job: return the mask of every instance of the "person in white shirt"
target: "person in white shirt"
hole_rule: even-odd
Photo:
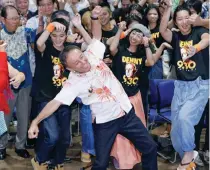
[[[74,0],[70,2],[67,1],[64,7],[64,10],[68,11],[71,18],[76,15],[74,14],[77,13],[81,11],[81,10],[86,8],[89,7],[89,3],[88,0]]]
[[[76,15],[72,20],[72,22],[76,28],[80,31],[86,41],[89,45],[87,49],[84,53],[76,46],[66,46],[60,56],[61,62],[65,65],[67,69],[71,71],[69,77],[60,93],[51,101],[46,106],[32,123],[28,132],[29,134],[29,138],[36,138],[39,132],[38,124],[44,119],[51,115],[61,105],[70,105],[76,97],[79,97],[85,105],[90,105],[92,113],[94,134],[95,138],[96,160],[91,170],[106,170],[108,166],[110,153],[116,136],[120,134],[129,139],[142,154],[142,166],[144,170],[157,170],[157,150],[156,145],[141,121],[136,115],[127,95],[126,94],[120,83],[115,77],[107,65],[103,62],[103,58],[105,50],[104,44],[100,42],[101,36],[101,28],[98,19],[102,8],[97,6],[92,12],[93,39],[92,40],[81,24],[81,19],[79,15]]]

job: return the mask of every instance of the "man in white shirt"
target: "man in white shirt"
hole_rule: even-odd
[[[157,170],[157,150],[156,145],[141,121],[136,115],[129,100],[120,83],[115,77],[107,65],[103,62],[103,58],[105,50],[105,46],[99,40],[101,39],[101,35],[97,34],[101,28],[100,24],[98,22],[98,18],[100,11],[100,7],[96,7],[92,13],[93,34],[94,38],[92,40],[82,26],[80,16],[76,15],[72,20],[72,22],[76,28],[80,31],[86,41],[89,45],[87,49],[84,53],[76,46],[69,46],[64,49],[60,56],[62,62],[71,73],[63,88],[57,96],[52,100],[46,106],[32,123],[28,133],[30,138],[35,138],[38,134],[38,124],[57,110],[60,105],[70,105],[76,97],[79,97],[85,105],[90,105],[92,113],[94,134],[95,136],[95,140],[96,160],[91,170],[106,170],[108,166],[110,153],[115,139],[118,133],[129,139],[142,154],[142,166],[144,170]]]

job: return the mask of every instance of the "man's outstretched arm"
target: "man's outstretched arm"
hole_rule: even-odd
[[[29,130],[28,133],[29,138],[37,138],[39,132],[38,125],[41,121],[53,114],[60,106],[62,103],[56,100],[51,100],[43,109],[39,114],[32,122]]]

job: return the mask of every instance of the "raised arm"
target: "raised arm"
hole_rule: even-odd
[[[160,32],[162,36],[166,41],[170,43],[172,40],[172,34],[171,30],[168,29],[168,24],[170,16],[172,4],[171,0],[164,0],[164,6],[165,8],[164,13],[161,20],[160,27]]]
[[[202,19],[199,15],[195,14],[192,14],[189,19],[188,21],[190,21],[188,22],[194,26],[201,26],[206,28],[209,29],[210,20],[208,19]]]
[[[145,65],[148,66],[153,66],[155,64],[155,60],[154,60],[152,52],[149,45],[149,38],[147,37],[143,37],[143,41],[146,53],[146,58]]]
[[[119,27],[117,32],[113,39],[112,40],[112,41],[109,48],[110,50],[111,55],[114,56],[115,56],[118,51],[118,48],[121,34],[126,28],[126,22],[124,21],[119,23]]]
[[[92,39],[91,38],[90,36],[84,28],[81,23],[81,16],[78,14],[77,14],[71,19],[73,20],[71,20],[73,24],[80,32],[84,39],[87,44],[90,44]]]
[[[40,52],[44,52],[45,48],[46,48],[45,43],[49,37],[50,35],[55,29],[59,31],[66,31],[64,30],[69,28],[67,28],[63,25],[57,22],[53,22],[51,23],[47,26],[45,30],[38,39],[36,43],[37,43],[37,47]]]
[[[49,102],[43,109],[39,114],[32,122],[29,130],[28,131],[29,138],[37,138],[38,136],[39,131],[38,126],[39,123],[43,120],[51,115],[60,107],[61,104],[62,103],[56,100],[53,100]]]
[[[100,16],[101,12],[101,8],[100,6],[96,6],[91,13],[91,18],[92,22],[91,20],[92,28],[92,32],[93,38],[98,39],[96,40],[101,40],[102,36],[102,31],[101,24],[98,18]]]
[[[146,52],[146,61],[145,65],[148,66],[152,66],[158,61],[161,56],[163,51],[165,48],[169,48],[172,49],[171,45],[165,42],[164,44],[163,42],[159,48],[158,47],[155,53],[153,55],[152,52],[149,46],[149,39],[146,37],[144,37],[144,45]]]
[[[153,55],[153,59],[155,63],[156,63],[161,56],[163,51],[164,51],[165,48],[172,49],[172,46],[166,42],[164,42],[164,44],[163,42],[159,48],[158,47],[155,53]]]

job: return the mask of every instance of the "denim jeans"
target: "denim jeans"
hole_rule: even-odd
[[[143,170],[157,170],[157,146],[139,118],[138,118],[135,113],[133,108],[129,113],[122,117],[108,122],[106,123],[98,124],[94,123],[93,125],[95,141],[96,157],[96,159],[93,165],[92,170],[106,170],[108,166],[110,154],[113,144],[118,133],[130,140],[134,145],[142,154],[142,166]]]
[[[36,143],[35,151],[36,155],[36,158],[39,163],[43,163],[47,161],[52,160],[53,164],[57,165],[58,164],[62,164],[64,161],[66,155],[66,151],[69,146],[70,142],[70,131],[69,126],[70,128],[70,122],[71,114],[69,106],[65,106],[63,105],[58,108],[58,110],[49,117],[45,119],[40,123],[39,128],[39,134]],[[46,106],[47,102],[43,102],[38,104],[38,108],[39,112]]]
[[[94,140],[93,130],[92,125],[92,117],[90,107],[91,106],[83,105],[80,111],[80,122],[82,138],[82,152],[88,153],[94,155],[95,155]]]
[[[195,136],[194,138],[195,131],[194,126],[198,124],[201,117],[203,113],[205,107],[208,100],[209,92],[209,80],[203,80],[199,77],[194,81],[175,81],[175,89],[171,107],[172,113],[172,124],[171,137],[173,145],[175,149],[179,154],[182,158],[184,156],[184,152],[189,152],[194,150],[195,146]]]
[[[162,59],[159,59],[152,67],[150,71],[148,77],[149,75],[149,79],[163,79],[163,68]]]

